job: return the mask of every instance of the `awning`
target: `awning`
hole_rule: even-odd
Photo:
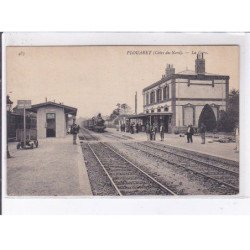
[[[128,119],[135,119],[139,118],[137,119],[153,116],[172,116],[173,113],[171,112],[162,112],[160,113],[142,113],[135,115],[130,115],[129,114]]]

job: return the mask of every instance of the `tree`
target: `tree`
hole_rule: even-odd
[[[219,118],[217,122],[217,130],[220,132],[229,132],[233,131],[234,127],[234,124],[232,122],[232,118],[226,111],[222,110],[219,114]]]
[[[214,112],[210,106],[211,105],[206,104],[203,109],[200,115],[199,119],[199,123],[198,124],[200,128],[202,122],[206,127],[206,130],[209,131],[213,131],[216,126],[216,120]]]
[[[112,120],[116,118],[120,113],[119,109],[117,108],[115,109],[114,109],[110,115],[110,120]]]
[[[232,120],[234,127],[235,127],[238,122],[239,124],[239,90],[232,89],[229,95],[228,105],[227,108],[227,112],[230,116]]]
[[[132,110],[130,106],[129,107],[126,103],[122,103],[124,104],[121,104],[120,109],[120,114],[131,114],[132,112]]]
[[[234,89],[230,92],[228,101],[227,110],[225,111],[220,111],[219,118],[217,122],[217,130],[221,132],[232,132],[239,123],[239,91]]]
[[[118,107],[114,109],[110,115],[110,120],[114,120],[117,116],[125,114],[130,114],[131,112],[131,108],[125,103],[121,104],[119,102],[116,106]]]

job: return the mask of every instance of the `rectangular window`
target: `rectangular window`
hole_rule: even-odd
[[[154,91],[150,93],[150,104],[155,103],[155,92]]]
[[[158,89],[157,92],[157,102],[160,102],[162,99],[162,89]]]
[[[186,126],[190,125],[194,125],[194,111],[193,107],[183,107],[183,125]]]
[[[172,98],[171,89],[171,85],[168,85],[167,88],[167,99],[171,99]]]
[[[170,93],[169,88],[169,84],[166,88],[166,98],[167,100],[170,99],[170,98],[169,91]]]
[[[55,119],[55,113],[47,113],[46,116],[47,114],[47,119]]]
[[[146,97],[146,105],[150,104],[149,103],[149,94],[147,92]]]
[[[166,90],[167,92],[167,88],[166,85],[163,89],[163,100],[166,100],[167,98],[167,94]]]

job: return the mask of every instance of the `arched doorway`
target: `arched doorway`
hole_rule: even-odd
[[[198,126],[200,127],[201,123],[204,123],[205,126],[207,131],[213,131],[214,128],[215,130],[216,124],[216,118],[213,110],[210,105],[206,104],[203,108],[199,118]]]

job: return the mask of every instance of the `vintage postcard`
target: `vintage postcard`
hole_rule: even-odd
[[[37,46],[6,46],[6,87],[7,139],[6,192],[7,197],[40,196],[146,196],[223,195],[238,195],[240,190],[239,185],[239,71],[240,49],[239,45],[186,45],[184,40],[182,45],[135,45]]]

